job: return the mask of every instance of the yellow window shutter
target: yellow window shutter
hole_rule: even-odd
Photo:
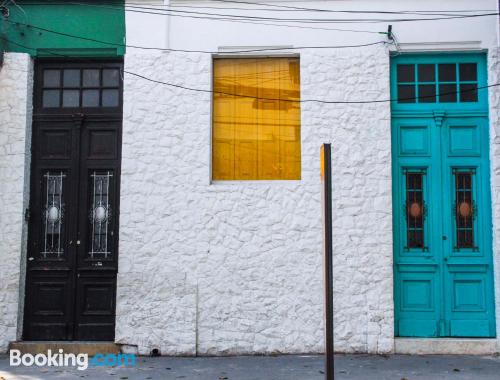
[[[212,151],[212,176],[214,180],[257,180],[300,179],[301,172],[300,139],[300,103],[299,60],[295,58],[267,58],[257,59],[235,58],[235,59],[214,59],[214,77]]]

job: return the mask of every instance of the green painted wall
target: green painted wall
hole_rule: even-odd
[[[25,1],[17,0],[18,7],[10,4],[9,8],[10,14],[6,22],[0,15],[0,32],[4,39],[5,51],[16,52],[24,52],[33,56],[44,57],[69,56],[74,57],[110,57],[123,56],[125,52],[125,46],[119,46],[125,44],[125,17],[123,0],[111,1],[80,1],[76,4],[66,4],[62,1],[55,2],[49,1]],[[109,42],[109,44],[53,33],[49,31],[55,31],[66,34],[100,41]]]

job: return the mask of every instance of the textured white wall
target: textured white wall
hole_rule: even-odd
[[[496,86],[489,89],[489,104],[490,108],[489,112],[490,122],[490,158],[491,166],[490,170],[491,176],[492,205],[493,229],[493,252],[495,287],[496,315],[497,339],[497,349],[500,353],[500,255],[500,86]],[[488,80],[488,84],[500,84],[500,48],[493,48],[489,51],[488,58],[489,67]]]
[[[208,94],[188,93],[126,77],[122,204],[120,270],[117,330],[117,341],[138,345],[142,353],[159,346],[164,353],[312,352],[322,350],[322,297],[321,221],[319,217],[318,146],[327,140],[333,142],[334,197],[335,313],[337,350],[349,352],[389,352],[393,350],[392,239],[390,185],[390,105],[326,105],[307,103],[302,106],[302,182],[210,183],[210,98]],[[385,31],[389,23],[320,25],[327,28],[367,30],[362,33],[333,30],[294,28],[127,13],[127,39],[130,44],[179,49],[227,51],[228,47],[247,49],[262,47],[360,44],[385,40],[385,36],[373,32]],[[300,50],[303,99],[372,99],[389,97],[389,57],[384,47],[343,50]],[[490,84],[498,79],[497,16],[441,21],[391,23],[403,52],[490,49]],[[210,56],[193,54],[159,54],[129,48],[126,63],[127,69],[156,79],[210,89]],[[497,10],[497,0],[415,1],[402,2],[397,0],[305,1],[284,2],[269,0],[271,4],[337,10]],[[500,231],[500,168],[498,88],[491,91],[491,140],[495,241]],[[191,9],[183,10],[274,17],[360,17],[350,14]],[[130,302],[129,294],[144,275],[134,267],[137,261],[153,274],[150,292],[139,291]],[[204,6],[227,8],[228,4],[190,0],[157,0],[157,4]],[[500,294],[500,251],[495,247],[496,294]],[[132,183],[150,196],[142,202]],[[140,223],[135,221],[143,205],[148,210]],[[500,297],[496,297],[497,317],[500,327]],[[403,16],[373,14],[369,17],[396,18]],[[147,134],[149,140],[142,140],[139,128]],[[143,316],[152,313],[154,322]],[[179,303],[183,311],[178,317]]]
[[[23,216],[24,208],[27,207],[29,176],[29,157],[31,138],[31,121],[32,71],[31,58],[26,54],[6,53],[4,64],[0,71],[0,226],[0,352],[5,351],[10,341],[16,340],[18,328],[18,319],[20,307],[20,294],[22,294],[24,276],[21,275],[21,257],[25,246],[24,242],[26,229]]]
[[[292,352],[318,352],[323,350],[322,236],[319,171],[319,147],[324,141],[333,143],[334,240],[336,349],[348,352],[390,352],[393,347],[392,252],[390,154],[390,109],[387,103],[364,105],[331,105],[308,103],[302,105],[302,181],[226,182],[210,183],[211,95],[170,88],[125,75],[119,270],[116,341],[137,346],[142,354],[159,347],[163,354],[202,354]],[[385,99],[389,93],[389,56],[385,46],[375,48],[337,51],[314,50],[301,53],[301,95],[303,99]],[[127,54],[125,69],[159,80],[210,90],[211,72],[211,55],[169,53],[143,55]]]

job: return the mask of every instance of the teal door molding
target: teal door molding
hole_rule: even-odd
[[[492,252],[491,199],[489,181],[489,152],[487,91],[474,89],[486,84],[485,56],[478,54],[411,55],[394,57],[391,63],[391,85],[393,98],[405,99],[393,104],[392,134],[394,225],[395,329],[396,336],[415,337],[492,337],[496,336],[494,306]]]

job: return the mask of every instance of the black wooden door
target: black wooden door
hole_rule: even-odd
[[[24,321],[24,340],[114,340],[116,282],[118,251],[118,230],[122,116],[122,62],[103,62],[94,60],[78,62],[58,61],[41,61],[36,64],[35,79],[30,201],[28,251]]]

